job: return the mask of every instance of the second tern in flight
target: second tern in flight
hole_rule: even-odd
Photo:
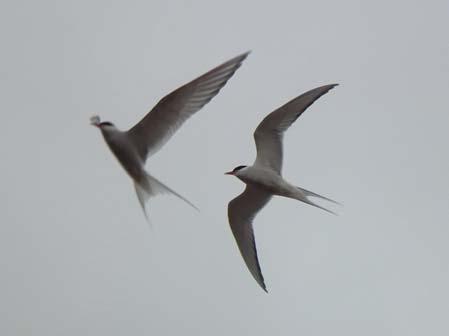
[[[282,196],[298,200],[332,213],[332,211],[326,209],[311,201],[309,197],[320,198],[337,204],[337,202],[302,188],[293,185],[284,180],[281,173],[283,154],[282,142],[284,133],[311,104],[338,84],[330,84],[313,89],[295,98],[265,117],[255,130],[254,135],[257,152],[256,160],[252,166],[239,166],[225,174],[234,175],[246,184],[244,192],[228,203],[228,217],[231,229],[243,258],[251,274],[264,291],[267,291],[259,264],[253,230],[252,222],[257,213],[266,205],[273,195]]]
[[[196,208],[191,202],[168,187],[146,172],[144,166],[146,159],[160,149],[182,125],[188,118],[198,111],[212,99],[235,73],[250,52],[247,52],[232,59],[211,70],[198,78],[182,86],[161,99],[151,111],[138,123],[127,131],[120,131],[110,122],[102,122],[98,116],[91,117],[91,124],[99,128],[108,146],[133,181],[138,198],[146,217],[148,220],[145,204],[148,199],[160,193],[174,194],[192,206]]]

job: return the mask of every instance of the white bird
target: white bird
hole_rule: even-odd
[[[316,100],[338,84],[332,84],[313,89],[295,98],[271,113],[259,124],[254,133],[257,152],[256,160],[252,166],[241,165],[226,174],[235,176],[246,184],[245,191],[228,203],[228,217],[231,229],[246,265],[254,278],[266,293],[267,291],[258,259],[252,224],[253,220],[258,212],[266,205],[273,195],[283,196],[301,201],[329,212],[334,213],[314,203],[309,198],[310,196],[320,198],[334,203],[338,203],[330,199],[291,184],[284,180],[281,174],[283,154],[282,142],[284,133],[301,114]]]
[[[162,183],[145,171],[144,165],[146,160],[163,146],[188,118],[198,111],[212,99],[235,73],[250,52],[246,52],[220,65],[194,80],[182,86],[161,99],[151,111],[138,123],[127,131],[120,131],[110,122],[101,122],[99,116],[91,117],[91,124],[99,128],[108,146],[133,181],[139,202],[147,219],[146,202],[149,198],[161,193],[173,194],[180,198],[196,209],[191,202]]]

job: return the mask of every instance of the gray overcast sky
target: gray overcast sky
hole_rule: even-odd
[[[0,13],[1,60],[0,67],[1,174],[0,251],[0,335],[449,335],[449,286],[449,177],[448,136],[449,114],[449,1],[301,1],[262,3],[258,1],[45,1],[2,1]],[[251,133],[265,115],[297,95],[316,86],[336,82],[342,84],[313,105],[286,134],[284,175],[289,181],[345,203],[338,218],[292,200],[274,199],[255,220],[255,231],[262,268],[270,294],[265,294],[250,276],[240,256],[227,223],[226,203],[243,190],[243,183],[222,173],[240,164],[251,163],[256,152]],[[147,162],[147,170],[201,207],[199,214],[175,198],[161,197],[151,203],[152,232],[145,222],[130,181],[87,118],[95,113],[125,129],[141,118],[163,95],[224,61],[251,48],[253,52],[219,95],[184,125],[163,150]]]

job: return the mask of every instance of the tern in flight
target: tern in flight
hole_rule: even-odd
[[[260,266],[258,259],[252,224],[254,218],[259,211],[266,205],[273,195],[282,196],[298,200],[332,213],[334,213],[311,201],[309,197],[320,198],[334,203],[338,203],[330,199],[291,184],[284,180],[281,174],[283,155],[283,147],[282,142],[284,133],[310,105],[338,84],[330,84],[313,89],[295,98],[266,116],[256,129],[254,135],[257,152],[256,160],[252,166],[241,165],[226,174],[235,176],[246,184],[246,190],[228,203],[228,217],[231,229],[241,254],[251,274],[263,290],[267,292]]]
[[[146,203],[148,199],[162,193],[173,194],[186,202],[193,207],[196,208],[191,202],[146,172],[144,166],[147,159],[161,148],[182,125],[186,120],[210,101],[227,82],[241,65],[250,52],[246,52],[220,65],[194,80],[182,86],[161,99],[156,105],[143,119],[130,129],[126,131],[119,130],[110,122],[106,121],[102,122],[98,116],[91,117],[91,124],[99,128],[108,146],[133,181],[139,202],[147,219]]]

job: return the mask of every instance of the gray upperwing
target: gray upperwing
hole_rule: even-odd
[[[138,150],[140,156],[145,161],[147,157],[160,149],[182,125],[186,120],[199,110],[218,94],[218,93],[241,65],[250,52],[247,52],[232,59],[211,70],[198,78],[182,86],[161,99],[153,109],[138,123],[128,131],[129,137]]]
[[[283,155],[283,146],[282,142],[284,133],[298,118],[303,112],[319,98],[333,88],[339,84],[330,84],[313,89],[295,98],[269,114],[262,121],[255,130],[254,135],[257,151],[257,157],[255,163],[257,165],[268,167],[281,174]]]

